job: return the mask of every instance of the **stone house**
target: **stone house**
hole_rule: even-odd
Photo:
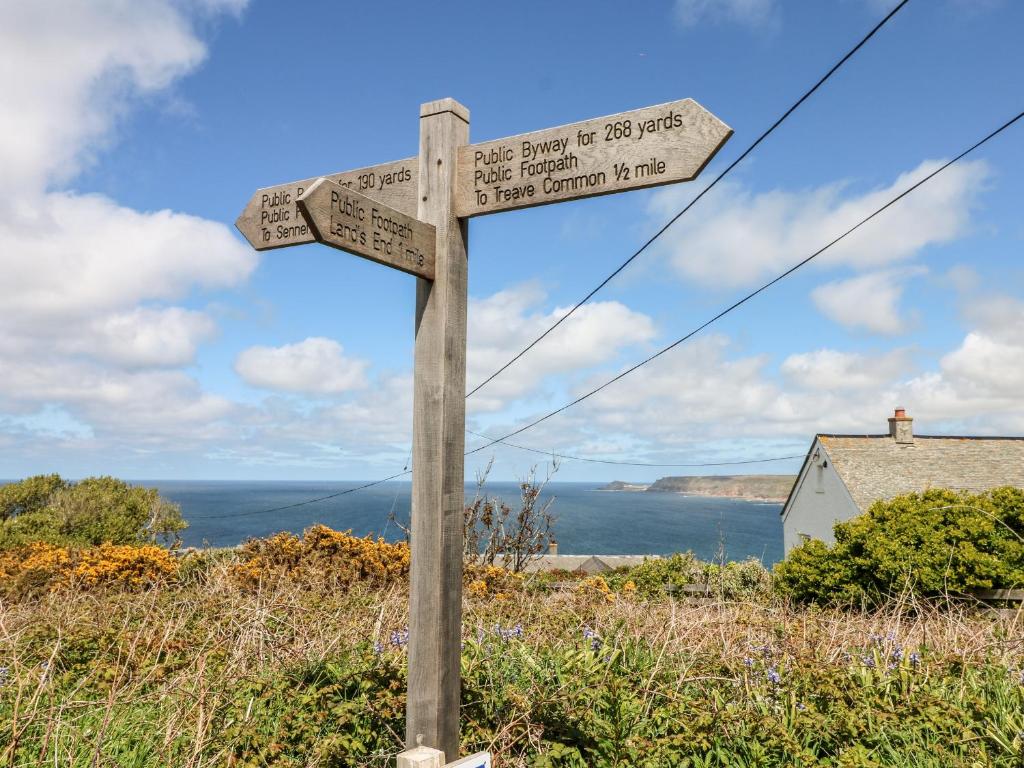
[[[785,553],[809,537],[833,543],[833,525],[865,512],[874,501],[933,488],[948,488],[976,493],[1004,485],[1024,487],[1024,437],[963,437],[914,435],[913,420],[903,409],[897,409],[889,420],[888,434],[868,435],[819,434],[815,436],[782,512]]]

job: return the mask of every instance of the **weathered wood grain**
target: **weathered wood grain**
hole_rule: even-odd
[[[237,228],[255,249],[260,251],[313,242],[313,235],[297,207],[298,198],[319,178],[315,177],[260,189],[252,196],[235,223]],[[417,158],[403,160],[327,175],[322,177],[370,197],[406,215],[415,216],[417,208]]]
[[[434,280],[436,234],[435,227],[399,212],[364,195],[325,179],[318,179],[298,198],[298,206],[312,232],[313,237],[319,242],[429,280]]]
[[[419,746],[397,754],[396,768],[446,768],[445,763],[445,756],[443,752],[432,748]]]
[[[457,216],[467,217],[683,181],[693,180],[730,137],[733,130],[691,98],[679,101],[463,147],[458,152]]]
[[[418,280],[414,375],[409,667],[406,740],[410,747],[417,744],[417,735],[423,735],[422,744],[458,756],[459,734],[463,521],[468,222],[457,219],[454,209],[456,151],[468,141],[468,110],[450,98],[422,105],[420,124],[419,181],[420,200],[417,218],[437,227],[435,281]]]

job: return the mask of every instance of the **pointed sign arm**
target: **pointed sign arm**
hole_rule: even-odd
[[[298,197],[297,204],[316,241],[429,280],[434,280],[436,237],[435,227],[398,211],[354,190],[344,187],[325,178],[316,181]]]

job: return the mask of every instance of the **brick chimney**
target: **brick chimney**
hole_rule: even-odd
[[[889,428],[889,433],[897,444],[913,444],[914,440],[912,424],[913,418],[906,416],[905,408],[896,408],[893,417],[888,418]]]

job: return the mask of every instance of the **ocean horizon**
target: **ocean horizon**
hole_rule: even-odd
[[[705,560],[756,558],[768,566],[783,558],[783,545],[779,503],[687,495],[669,492],[602,492],[603,482],[550,482],[541,499],[553,499],[554,529],[560,554],[661,555],[688,551]],[[361,536],[372,535],[395,541],[404,537],[403,531],[390,518],[408,524],[412,483],[405,481],[394,481],[310,504],[280,509],[315,498],[337,494],[364,483],[353,481],[135,480],[131,483],[158,488],[162,496],[178,504],[190,526],[181,534],[185,547],[232,547],[251,537],[264,537],[283,530],[298,533],[317,522]],[[518,482],[488,482],[485,493],[500,498],[515,509],[519,496]],[[477,491],[475,483],[466,483],[467,503]]]

